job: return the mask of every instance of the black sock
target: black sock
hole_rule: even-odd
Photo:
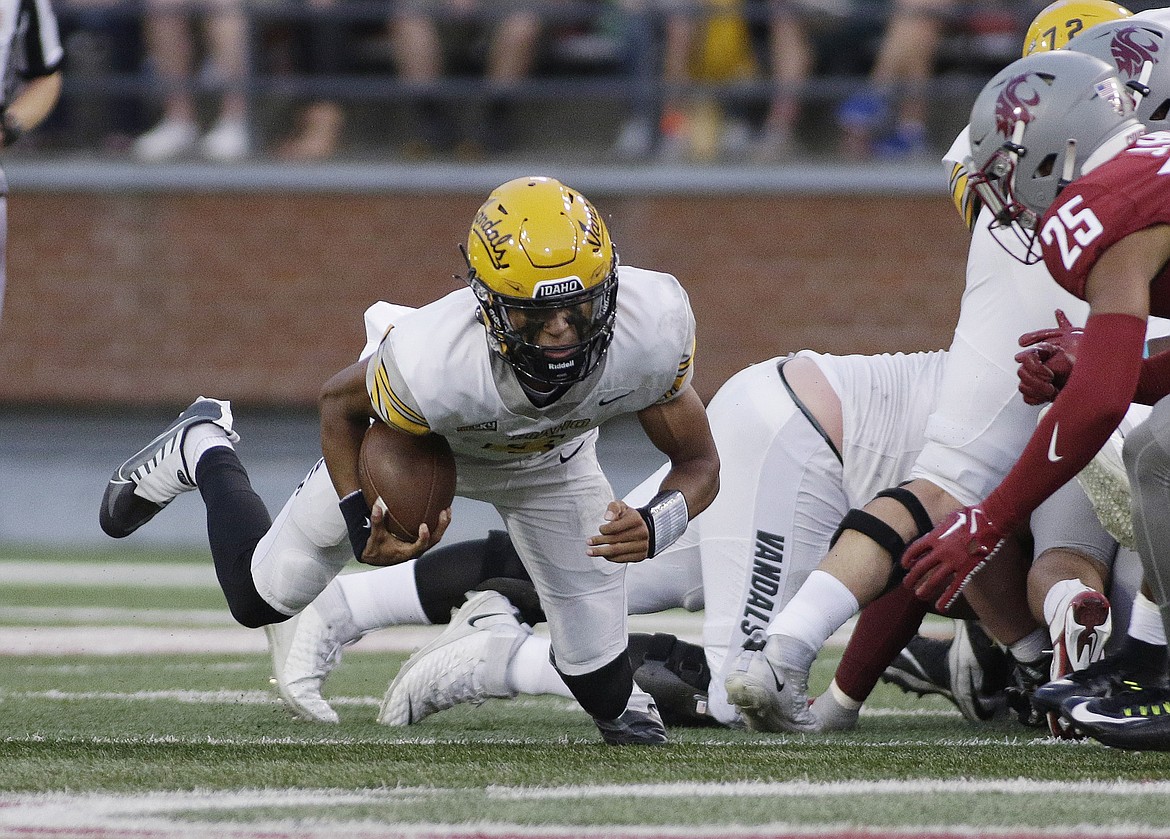
[[[232,615],[239,623],[252,628],[286,620],[290,617],[273,609],[257,592],[251,574],[251,558],[256,545],[271,526],[271,518],[262,500],[252,488],[247,473],[234,450],[226,445],[206,450],[196,466],[196,482],[206,506],[208,537],[217,576]]]
[[[1161,675],[1165,673],[1167,668],[1167,646],[1145,642],[1126,635],[1119,649],[1118,655],[1120,659],[1137,672],[1144,674]]]

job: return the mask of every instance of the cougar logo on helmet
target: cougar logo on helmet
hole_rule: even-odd
[[[1139,34],[1144,31],[1136,26],[1127,26],[1115,33],[1110,45],[1110,50],[1118,70],[1131,78],[1138,77],[1146,60],[1157,64],[1160,45],[1156,37],[1147,30],[1145,34],[1149,41],[1139,40]]]
[[[994,216],[991,232],[1010,254],[1029,264],[1042,258],[1037,245],[1041,217],[1067,184],[1077,179],[1094,153],[1115,154],[1134,141],[1144,128],[1134,115],[1133,100],[1109,62],[1077,50],[1077,44],[1094,38],[1081,35],[1069,49],[1037,53],[1018,60],[995,76],[978,95],[969,120],[972,152],[965,162],[972,188]]]
[[[1170,62],[1164,60],[1170,40],[1170,29],[1156,21],[1144,19],[1105,22],[1070,44],[1069,49],[1096,57],[1115,67],[1119,77],[1128,89],[1128,94],[1136,103],[1136,115],[1149,131],[1164,130],[1168,127],[1167,118],[1170,114]]]
[[[1044,82],[1043,77],[1033,72],[1012,78],[1004,87],[995,104],[995,122],[997,131],[1004,137],[1011,137],[1017,122],[1022,121],[1026,124],[1031,122],[1033,117],[1029,109],[1038,105],[1042,97],[1035,82],[1024,88],[1032,77]]]

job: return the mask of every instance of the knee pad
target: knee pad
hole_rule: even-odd
[[[560,673],[562,679],[580,705],[593,717],[604,720],[614,720],[624,712],[633,690],[633,668],[627,651],[624,651],[609,663],[590,673],[574,676]],[[556,668],[555,658],[550,650],[550,659]]]
[[[898,585],[906,574],[900,562],[908,544],[894,529],[877,517],[861,509],[851,509],[846,515],[830,541],[831,548],[845,530],[854,530],[871,539],[890,554],[893,565],[889,585]],[[933,522],[918,497],[902,485],[878,492],[875,498],[891,498],[901,504],[914,519],[917,532],[912,541],[933,530]]]
[[[466,591],[487,588],[499,590],[511,599],[512,591],[505,591],[495,586],[484,586],[486,580],[503,578],[530,581],[506,533],[502,531],[489,531],[488,538],[442,545],[420,557],[415,566],[415,581],[420,602],[427,617],[434,624],[444,624],[448,622],[452,610],[463,605]],[[522,608],[526,598],[517,593],[517,606]],[[523,620],[531,623],[537,620],[530,612]]]
[[[711,675],[702,647],[680,640],[675,636],[664,633],[631,633],[628,651],[637,684],[653,697],[665,724],[674,727],[696,727],[718,724],[707,713],[707,698]]]

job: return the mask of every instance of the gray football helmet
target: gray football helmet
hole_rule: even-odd
[[[1130,18],[1098,24],[1070,41],[1068,50],[1083,52],[1101,59],[1114,66],[1119,78],[1135,92],[1136,116],[1146,127],[1147,131],[1165,130],[1170,127],[1168,116],[1170,109],[1170,30],[1158,23],[1140,18]]]
[[[973,107],[970,120],[971,154],[964,165],[972,173],[968,182],[995,216],[991,229],[1000,243],[1015,257],[1029,264],[1040,260],[1041,255],[1036,247],[1038,221],[1066,184],[1080,176],[1085,161],[1103,146],[1121,151],[1145,130],[1134,114],[1133,98],[1110,64],[1085,53],[1061,50],[1034,54],[1014,62],[1001,71],[984,87]],[[1014,245],[1003,233],[1010,233],[1018,242]]]

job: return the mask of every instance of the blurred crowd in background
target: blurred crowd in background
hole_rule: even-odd
[[[50,121],[18,149],[26,155],[66,152],[153,163],[170,161],[487,160],[513,154],[576,162],[750,162],[776,164],[794,160],[936,159],[966,120],[973,97],[995,71],[1018,56],[1027,24],[1045,2],[1028,0],[406,0],[56,0],[66,52],[64,96]]]

